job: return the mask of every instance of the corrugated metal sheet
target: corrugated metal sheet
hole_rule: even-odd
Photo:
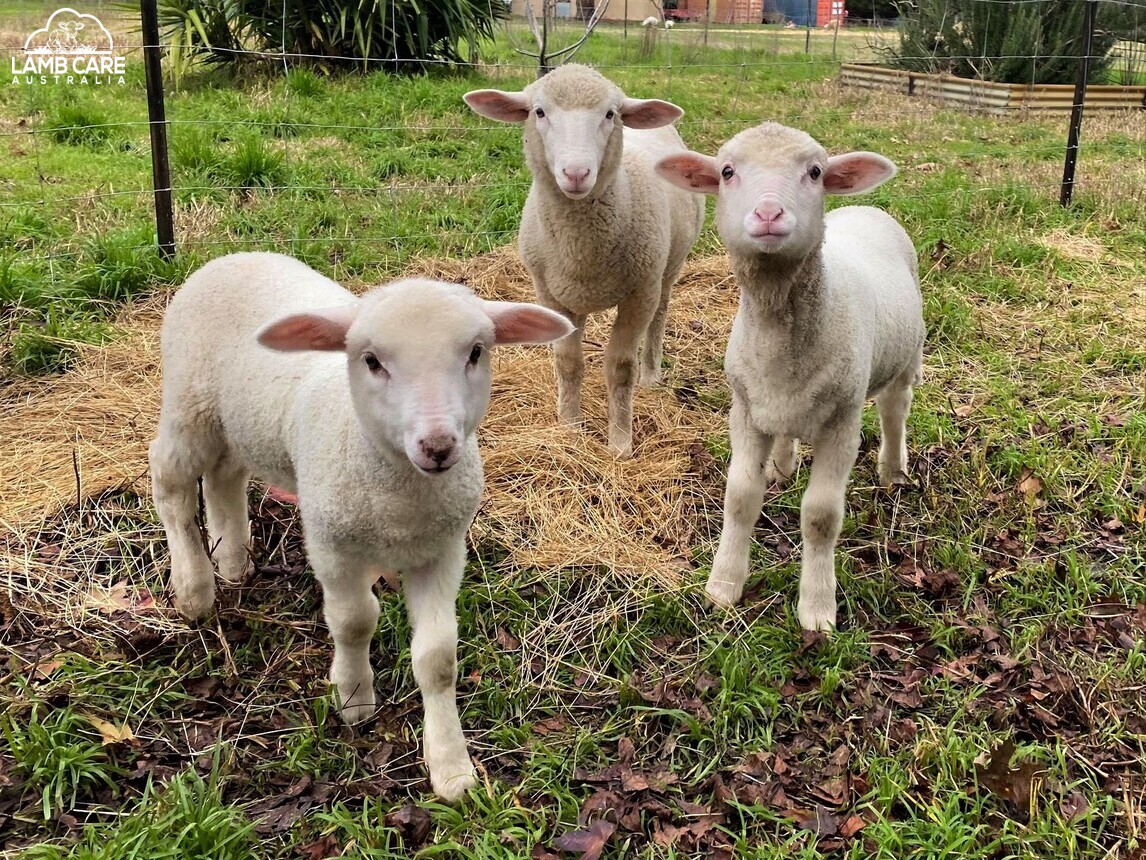
[[[869,64],[842,64],[838,80],[849,86],[898,92],[935,99],[947,104],[998,114],[1021,110],[1069,112],[1073,105],[1074,85],[1021,85],[969,80],[948,75],[934,75],[908,72]],[[1146,109],[1146,86],[1131,87],[1088,85],[1085,107],[1089,109]]]

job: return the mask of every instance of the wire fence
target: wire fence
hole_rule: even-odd
[[[399,271],[414,255],[475,255],[511,241],[530,180],[521,160],[520,130],[488,123],[463,111],[459,93],[482,86],[517,88],[535,78],[537,65],[513,50],[530,48],[530,35],[520,20],[506,22],[497,56],[462,66],[463,76],[394,77],[381,73],[337,82],[295,68],[308,54],[243,50],[250,60],[289,71],[274,77],[262,71],[234,80],[199,71],[184,76],[174,85],[168,68],[164,126],[170,136],[172,179],[155,187],[141,57],[158,43],[143,44],[133,21],[120,18],[117,46],[129,59],[128,81],[87,86],[14,82],[5,101],[12,114],[0,124],[0,147],[16,160],[0,200],[0,306],[20,303],[13,273],[31,264],[63,292],[84,275],[82,264],[136,249],[150,251],[164,234],[151,221],[156,191],[172,195],[174,244],[184,258],[201,259],[227,250],[257,248],[289,252],[355,279]],[[1032,189],[1051,206],[1057,195],[1067,140],[1067,117],[1024,112],[1002,117],[960,112],[936,101],[845,87],[837,79],[842,61],[875,61],[895,39],[895,29],[795,32],[776,28],[681,24],[670,29],[629,23],[602,26],[577,60],[590,61],[633,95],[671,99],[687,107],[678,127],[689,145],[709,150],[742,128],[770,118],[807,128],[831,149],[864,148],[864,129],[877,130],[888,155],[908,168],[901,188],[881,200],[894,208],[894,194],[924,193],[960,201],[1004,195],[1017,184]],[[1090,210],[1143,204],[1146,185],[1146,110],[1086,115],[1094,134],[1082,134],[1078,187]],[[1117,49],[1146,85],[1141,42],[1128,41]],[[916,141],[931,140],[936,122],[948,128],[943,148],[920,152]],[[946,185],[930,182],[930,172],[962,169],[965,181]],[[575,37],[579,22],[561,21],[552,32],[557,42]],[[1048,0],[976,0],[1006,9]],[[1100,0],[1104,4],[1146,9],[1143,0]],[[991,58],[1046,60],[1035,52]],[[441,92],[449,92],[457,109],[445,109]],[[91,162],[89,181],[76,162]],[[365,63],[393,66],[393,59]]]

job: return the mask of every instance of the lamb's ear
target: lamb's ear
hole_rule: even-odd
[[[669,125],[684,115],[684,111],[673,103],[655,99],[642,100],[626,98],[621,102],[620,111],[623,124],[628,127],[638,129],[648,129],[661,127]]]
[[[463,96],[465,103],[475,112],[490,119],[510,123],[524,122],[528,116],[531,108],[529,99],[524,92],[509,92],[492,89],[470,91]]]
[[[699,193],[718,194],[720,181],[715,158],[690,151],[664,157],[655,166],[655,170],[662,178],[683,189]]]
[[[823,179],[825,192],[834,195],[851,195],[863,193],[871,190],[894,176],[898,170],[892,161],[874,152],[859,151],[830,157]]]
[[[575,329],[572,324],[564,315],[535,304],[494,301],[483,301],[483,309],[495,325],[495,345],[526,343],[546,343],[565,337]]]
[[[257,341],[262,345],[271,349],[285,352],[315,350],[326,351],[344,350],[346,346],[346,334],[355,317],[357,309],[352,305],[292,315],[267,323],[256,335]]]

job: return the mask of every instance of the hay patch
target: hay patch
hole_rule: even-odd
[[[495,352],[491,411],[479,434],[487,475],[486,492],[471,535],[475,546],[496,546],[505,557],[503,574],[524,568],[604,567],[636,577],[650,577],[668,587],[677,585],[694,549],[711,541],[717,531],[722,483],[704,442],[725,433],[722,356],[738,296],[723,256],[691,261],[676,290],[666,338],[666,355],[672,363],[661,388],[638,391],[635,406],[635,459],[617,462],[605,447],[606,415],[602,359],[612,315],[597,314],[586,330],[585,432],[572,431],[557,423],[551,353],[547,348],[504,348]],[[119,486],[148,496],[147,449],[156,425],[160,395],[158,331],[166,296],[126,311],[119,323],[125,334],[102,348],[88,348],[76,370],[63,376],[14,382],[0,394],[0,436],[9,441],[0,460],[0,522],[22,533],[69,504]],[[504,249],[468,261],[417,261],[407,273],[464,282],[484,297],[519,301],[532,299],[532,284],[514,252]]]

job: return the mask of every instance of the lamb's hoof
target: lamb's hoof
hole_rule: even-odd
[[[913,486],[913,481],[903,470],[897,469],[891,469],[881,466],[879,470],[879,474],[881,485],[885,487],[908,486]]]
[[[719,581],[714,582],[710,580],[706,586],[705,591],[706,598],[714,607],[724,610],[730,610],[740,602],[744,589],[729,582]]]
[[[240,583],[250,568],[250,557],[245,545],[240,552],[221,554],[216,558],[220,577],[230,584]]]
[[[803,629],[813,631],[831,632],[835,629],[837,614],[835,603],[833,598],[830,603],[808,600],[801,600],[797,609],[798,618]]]
[[[648,389],[658,387],[662,380],[662,375],[659,370],[655,372],[642,371],[639,380],[640,387]]]
[[[373,703],[356,703],[342,707],[339,712],[342,719],[347,725],[356,725],[364,722],[368,720],[373,716],[375,709]]]
[[[334,682],[337,696],[339,701],[339,715],[347,725],[354,725],[370,719],[374,714],[375,710],[373,684],[373,675],[359,680]],[[344,700],[342,694],[343,689],[349,691],[350,695]]]
[[[477,785],[477,779],[472,765],[467,757],[462,765],[460,761],[457,766],[444,768],[431,773],[431,782],[434,792],[443,800],[447,802],[453,802],[459,799],[468,791]]]
[[[175,606],[182,616],[189,621],[196,621],[205,618],[213,608],[215,596],[214,585],[212,581],[209,588],[196,588],[175,596]]]
[[[795,471],[794,464],[787,473],[773,461],[769,461],[764,470],[764,477],[768,485],[783,488],[789,484]]]

